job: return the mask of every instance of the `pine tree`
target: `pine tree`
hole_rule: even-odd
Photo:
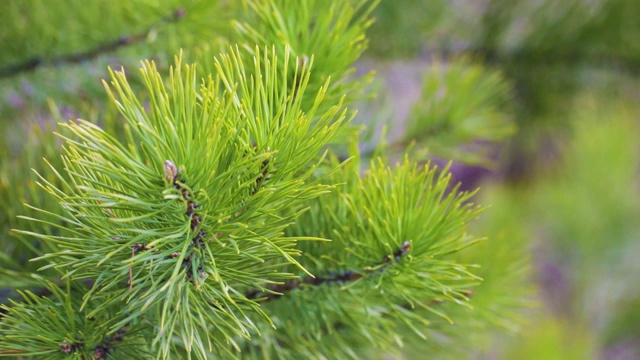
[[[50,15],[36,2],[9,2],[5,9],[30,19],[60,47],[34,43],[34,53],[17,51],[2,60],[7,81],[17,85],[21,76],[40,82],[38,75],[66,78],[72,72],[100,62],[112,52],[138,51],[153,55],[135,72],[128,67],[109,70],[104,103],[91,86],[88,99],[75,100],[76,109],[88,111],[87,119],[66,119],[63,109],[50,105],[61,124],[30,127],[20,144],[5,143],[1,164],[0,193],[4,202],[0,287],[14,290],[3,304],[0,322],[0,356],[60,359],[227,358],[377,358],[422,352],[438,357],[457,357],[485,344],[496,329],[513,328],[528,291],[526,258],[521,248],[506,241],[485,241],[467,229],[483,209],[473,202],[475,192],[461,191],[445,167],[434,166],[426,149],[476,162],[487,160],[486,154],[455,150],[476,140],[497,141],[513,131],[509,117],[499,109],[510,87],[499,73],[469,62],[446,69],[440,84],[436,72],[424,82],[425,108],[418,108],[406,136],[391,145],[383,141],[372,151],[360,151],[362,127],[353,122],[356,107],[367,103],[369,76],[355,77],[353,64],[367,47],[366,30],[370,27],[376,2],[302,0],[294,6],[287,0],[250,0],[238,5],[194,0],[184,5],[172,0],[132,6],[123,1],[108,6],[118,18],[111,26],[127,25],[118,40],[92,39],[94,46],[43,27]],[[99,5],[73,15],[76,26],[87,26],[99,16]],[[236,18],[217,27],[203,28],[207,16],[220,16]],[[17,20],[5,34],[16,41],[23,33]],[[150,40],[159,35],[173,40],[158,45]],[[166,61],[170,52],[177,53],[173,62]]]

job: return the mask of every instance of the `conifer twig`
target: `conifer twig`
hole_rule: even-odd
[[[111,337],[105,338],[105,342],[99,345],[94,348],[94,355],[93,359],[96,360],[102,359],[106,359],[112,351],[112,347],[118,342],[123,341],[126,331],[126,327],[122,327]]]
[[[269,287],[269,292],[264,292],[257,290],[253,290],[247,293],[246,297],[251,300],[266,297],[266,301],[277,299],[284,295],[284,294],[297,288],[302,284],[306,284],[314,286],[318,286],[323,284],[346,283],[352,282],[363,278],[367,273],[382,272],[393,262],[397,262],[408,253],[411,247],[411,242],[405,241],[393,254],[385,256],[382,261],[371,266],[366,267],[360,272],[349,270],[331,274],[324,276],[320,276],[312,277],[307,275],[301,279],[287,281],[282,284],[276,284]]]

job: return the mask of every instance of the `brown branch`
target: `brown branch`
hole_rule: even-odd
[[[318,276],[316,277],[306,276],[301,279],[290,280],[283,283],[270,286],[267,291],[255,290],[250,291],[245,295],[247,299],[254,300],[259,298],[268,301],[280,298],[285,294],[305,284],[313,286],[318,286],[324,284],[343,284],[352,282],[363,278],[367,273],[382,272],[390,265],[401,260],[401,258],[408,254],[412,243],[406,241],[391,255],[385,256],[382,261],[377,263],[372,266],[366,267],[360,272],[349,270],[336,273],[331,273],[326,276]]]
[[[162,17],[147,29],[138,33],[129,35],[122,35],[117,39],[97,46],[88,50],[76,53],[59,55],[48,59],[40,57],[35,57],[24,62],[13,65],[0,69],[0,78],[6,78],[16,76],[22,73],[33,71],[40,67],[50,65],[57,65],[81,63],[95,58],[100,55],[113,52],[127,46],[143,41],[148,35],[154,27],[166,23],[172,23],[180,20],[185,16],[185,11],[182,7],[167,15]]]
[[[70,354],[75,352],[83,346],[83,342],[76,342],[71,344],[64,342],[65,343],[61,343],[59,347],[60,351],[64,352],[65,353]]]
[[[207,232],[203,230],[198,230],[202,221],[201,215],[197,214],[196,211],[199,206],[193,199],[192,195],[187,188],[184,187],[184,182],[180,178],[180,171],[171,160],[166,160],[164,164],[165,180],[180,192],[187,205],[187,209],[185,215],[190,219],[191,231],[198,231],[192,240],[191,247],[197,247],[204,250],[205,248],[205,240],[207,236]],[[191,253],[183,259],[183,266],[188,267],[186,275],[188,281],[195,283],[193,276],[193,270],[191,266]],[[178,257],[181,253],[175,252],[170,255],[169,258],[173,258]],[[200,273],[204,272],[204,268],[200,265],[197,270]]]
[[[104,343],[97,345],[94,349],[94,354],[93,359],[95,360],[106,359],[113,350],[113,346],[118,342],[123,341],[124,334],[126,333],[126,327],[122,327],[111,337],[106,337]]]
[[[199,230],[202,220],[202,216],[196,212],[199,206],[193,199],[191,192],[185,187],[185,183],[180,177],[181,172],[172,161],[166,160],[163,165],[164,171],[164,178],[167,184],[171,185],[175,189],[179,191],[183,199],[186,203],[187,207],[185,214],[189,219],[192,231],[197,232],[192,241],[191,247],[198,247],[204,251],[207,232],[203,230]],[[192,251],[183,260],[182,265],[188,268],[186,274],[186,279],[195,285],[195,282],[193,274],[194,270],[191,266],[192,258]],[[131,254],[132,261],[136,253],[152,249],[147,244],[137,243],[132,246]],[[133,269],[131,264],[128,269],[129,282],[129,291],[133,291]],[[174,259],[180,256],[181,252],[174,252],[165,257],[169,259]],[[200,274],[204,272],[204,268],[201,264],[196,270]],[[216,232],[216,238],[220,235]]]
[[[25,350],[24,350],[0,350],[0,355],[2,355],[25,354],[29,352]]]
[[[264,292],[257,290],[250,291],[245,295],[247,299],[251,299],[266,298],[267,301],[277,299],[284,295],[284,294],[293,290],[304,284],[308,284],[314,286],[318,286],[325,283],[330,285],[338,283],[346,283],[358,280],[364,276],[362,274],[352,271],[345,271],[334,274],[330,274],[324,277],[316,277],[306,276],[300,280],[289,280],[282,284],[276,284],[269,287],[269,292]]]

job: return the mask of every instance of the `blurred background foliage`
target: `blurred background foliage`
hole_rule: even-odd
[[[390,99],[399,94],[415,101],[405,113],[390,105],[411,130],[405,136],[431,130],[435,121],[418,122],[419,130],[412,125],[418,115],[453,119],[466,116],[475,117],[486,115],[495,120],[509,115],[517,128],[508,141],[494,146],[489,169],[454,164],[454,174],[467,186],[481,184],[481,203],[492,204],[476,225],[492,240],[507,236],[511,242],[524,241],[532,258],[534,279],[538,286],[538,306],[526,314],[528,324],[518,336],[503,341],[502,346],[488,349],[481,358],[537,359],[640,359],[639,288],[638,284],[640,245],[640,199],[638,175],[640,168],[640,117],[638,77],[640,70],[640,3],[636,1],[612,0],[580,1],[487,0],[481,1],[385,1],[378,9],[379,21],[373,26],[370,55],[384,60],[389,66],[380,78],[392,84]],[[447,97],[446,75],[433,79],[433,72],[443,68],[482,66],[490,72],[497,72],[510,87],[507,97],[480,88],[482,81],[475,82],[478,92],[466,91],[461,82]],[[423,81],[396,79],[403,69]],[[430,143],[438,156],[442,147]],[[452,101],[459,105],[445,110]],[[445,157],[455,156],[455,152],[445,152]],[[427,136],[416,142],[430,142]],[[422,95],[412,97],[421,88]]]
[[[639,139],[640,131],[640,2],[625,0],[382,0],[372,14],[376,21],[369,30],[369,47],[358,64],[358,75],[376,68],[377,74],[370,90],[379,94],[376,101],[360,99],[358,122],[376,125],[363,140],[363,158],[377,152],[399,153],[409,146],[415,159],[455,159],[451,169],[464,188],[482,187],[477,202],[492,205],[473,226],[490,240],[466,255],[513,264],[513,247],[532,258],[533,281],[537,284],[536,307],[519,315],[526,324],[517,335],[491,341],[491,333],[470,325],[467,338],[432,335],[451,358],[452,346],[463,348],[466,341],[486,343],[484,350],[471,355],[461,349],[459,353],[478,358],[533,359],[640,359],[640,244]],[[57,142],[51,139],[56,122],[79,117],[101,123],[105,127],[115,126],[116,114],[107,104],[100,80],[107,76],[106,66],[136,68],[140,59],[151,58],[165,69],[179,49],[201,60],[225,46],[278,28],[260,29],[248,34],[240,24],[251,19],[243,2],[219,0],[71,1],[54,0],[43,8],[41,0],[7,0],[0,2],[0,32],[0,230],[1,300],[10,297],[11,279],[35,269],[24,250],[40,245],[24,241],[18,246],[8,229],[29,227],[15,215],[30,215],[23,202],[47,209],[48,198],[34,189],[31,168],[43,168],[42,157],[59,162]],[[492,301],[512,285],[515,297],[527,297],[518,283],[523,267],[514,266],[514,272],[497,274],[490,265],[478,271],[486,280],[476,301]],[[327,43],[324,58],[339,56]],[[516,314],[492,314],[495,323]],[[304,29],[291,28],[290,36],[305,36]],[[347,69],[327,67],[349,77]],[[131,70],[130,81],[138,76]]]

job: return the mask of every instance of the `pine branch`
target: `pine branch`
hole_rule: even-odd
[[[309,68],[298,69],[292,77],[300,86],[295,92],[288,86],[289,73],[280,73],[275,53],[258,51],[248,73],[239,50],[233,50],[216,61],[216,74],[198,85],[194,66],[183,66],[179,61],[171,72],[169,89],[152,63],[145,63],[142,72],[150,105],[144,108],[122,73],[113,73],[109,95],[128,123],[125,145],[95,125],[82,121],[65,125],[71,135],[66,136],[65,177],[58,174],[59,186],[40,176],[41,184],[62,206],[64,224],[53,224],[61,235],[40,234],[28,231],[18,232],[60,245],[60,251],[39,257],[51,266],[67,272],[74,280],[90,279],[96,282],[84,297],[83,310],[89,298],[101,299],[103,306],[89,312],[87,316],[96,316],[106,309],[118,307],[125,315],[111,329],[116,331],[144,313],[156,313],[159,319],[158,350],[163,357],[169,354],[174,332],[190,338],[196,336],[197,342],[187,341],[201,353],[207,348],[225,349],[232,336],[246,337],[254,326],[243,314],[248,311],[268,319],[255,302],[244,297],[244,289],[293,277],[281,268],[288,263],[303,269],[294,258],[300,252],[294,247],[295,239],[283,236],[283,231],[303,210],[302,203],[327,191],[331,186],[315,181],[307,183],[322,155],[322,150],[348,120],[340,103],[320,110],[328,83],[317,91],[311,108],[302,107],[302,99],[309,77]],[[185,325],[182,320],[195,314],[201,316]],[[190,309],[174,308],[185,301],[191,304]],[[216,336],[204,330],[214,325]]]
[[[367,45],[363,32],[368,28],[375,0],[331,1],[301,0],[297,7],[284,0],[247,0],[250,16],[235,26],[244,42],[212,60],[203,58],[205,73],[178,60],[165,77],[151,61],[142,63],[139,89],[133,86],[123,71],[112,72],[106,87],[109,99],[121,116],[119,126],[102,128],[83,119],[64,124],[62,164],[51,163],[47,173],[40,170],[37,182],[59,209],[38,202],[35,215],[21,217],[30,223],[15,233],[47,245],[35,260],[64,280],[42,281],[46,294],[22,292],[23,300],[0,308],[6,312],[0,324],[0,356],[21,355],[55,359],[158,358],[360,358],[373,346],[380,354],[397,353],[409,331],[423,339],[437,325],[459,320],[468,309],[472,289],[481,282],[472,263],[460,256],[462,250],[478,242],[464,231],[481,210],[470,202],[473,193],[458,192],[446,170],[414,165],[408,160],[389,167],[387,159],[377,158],[363,175],[354,139],[345,140],[345,130],[351,118],[344,105],[363,85],[349,80],[353,64]],[[144,40],[144,31],[79,55],[78,60]],[[348,143],[355,157],[349,162],[338,161],[328,146]],[[182,15],[175,13],[158,23],[178,21]]]
[[[373,22],[371,14],[379,0],[328,1],[318,0],[301,0],[294,6],[287,0],[247,0],[246,4],[249,11],[246,20],[235,22],[235,29],[242,44],[252,53],[255,44],[273,46],[281,62],[287,51],[292,57],[297,57],[298,61],[287,64],[290,74],[296,67],[301,68],[315,64],[307,85],[308,89],[319,89],[331,78],[330,86],[326,90],[327,103],[342,101],[348,104],[352,100],[365,97],[364,88],[372,79],[371,74],[357,79],[352,76],[355,71],[354,64],[368,46],[368,40],[365,33]],[[302,103],[311,104],[314,100],[307,95]],[[297,87],[296,81],[291,81],[293,88]],[[281,63],[279,69],[286,69]]]
[[[365,267],[362,271],[358,272],[350,270],[345,270],[332,273],[322,276],[305,276],[301,279],[287,281],[283,284],[276,284],[272,285],[265,291],[254,290],[246,294],[247,299],[264,299],[267,301],[277,299],[283,296],[288,292],[297,289],[300,285],[305,284],[313,286],[318,286],[324,284],[332,285],[335,284],[347,284],[362,279],[366,274],[374,272],[381,273],[390,265],[394,262],[400,261],[402,257],[408,254],[411,246],[411,242],[405,241],[402,246],[395,251],[393,255],[388,255],[380,262],[369,267]]]
[[[433,316],[451,322],[460,314],[456,307],[466,308],[473,289],[481,280],[470,272],[471,266],[456,262],[457,253],[476,242],[467,238],[463,233],[466,222],[475,217],[479,209],[468,202],[471,194],[458,192],[457,187],[449,187],[450,175],[427,166],[421,170],[406,161],[390,169],[381,160],[373,161],[365,176],[361,177],[357,157],[353,161],[329,177],[344,184],[332,193],[309,202],[310,210],[302,216],[290,230],[291,236],[313,233],[331,239],[331,243],[303,242],[299,245],[304,254],[301,262],[316,278],[305,276],[266,287],[246,294],[261,303],[276,321],[277,330],[260,327],[260,338],[242,342],[247,358],[312,356],[319,353],[327,357],[341,356],[355,359],[360,357],[359,347],[374,347],[384,353],[396,353],[403,337],[396,331],[402,324],[422,338]]]
[[[145,30],[134,34],[123,35],[113,41],[98,45],[88,50],[76,53],[66,54],[47,59],[38,57],[27,60],[21,63],[5,67],[0,69],[0,79],[17,76],[23,73],[34,71],[39,67],[52,66],[58,66],[79,63],[91,60],[101,55],[117,51],[125,47],[130,46],[145,40],[153,29],[158,26],[165,24],[179,22],[185,15],[185,10],[182,8],[178,8],[168,15],[164,16],[159,19]]]
[[[109,324],[114,322],[114,313],[104,312],[96,317],[88,317],[80,309],[82,301],[80,293],[86,288],[84,284],[66,280],[62,288],[41,278],[36,277],[49,292],[47,298],[30,292],[21,292],[23,302],[12,301],[11,307],[1,306],[7,311],[7,315],[0,324],[0,356],[20,354],[27,356],[45,355],[49,358],[63,358],[72,354],[87,359],[105,359],[111,354],[139,357],[149,355],[145,345],[148,325],[142,325],[136,319],[127,327],[121,327],[115,332],[109,331]],[[99,307],[99,301],[90,300],[90,308]]]

